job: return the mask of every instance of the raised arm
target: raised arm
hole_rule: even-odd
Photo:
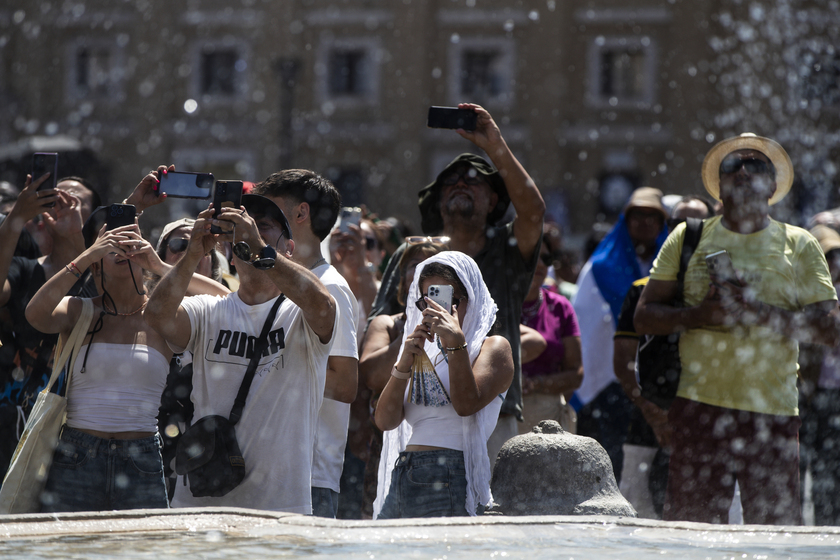
[[[487,154],[503,179],[512,203],[516,211],[516,217],[514,221],[514,233],[523,258],[528,259],[532,256],[541,238],[545,208],[545,203],[534,181],[513,154],[501,134],[500,130],[489,113],[478,104],[462,103],[457,106],[462,109],[473,109],[478,115],[476,131],[457,130],[461,136],[473,142]]]
[[[144,312],[145,319],[167,342],[179,348],[187,347],[191,334],[191,324],[187,313],[180,305],[188,290],[198,263],[205,254],[215,246],[216,239],[209,231],[212,208],[200,213],[195,223],[187,249],[182,259],[164,275],[151,296]]]
[[[73,261],[75,268],[70,264],[58,271],[39,289],[30,301],[26,309],[26,317],[32,326],[43,333],[57,333],[71,330],[78,317],[79,307],[75,315],[68,312],[66,293],[73,287],[81,273],[109,253],[113,252],[125,257],[126,251],[121,241],[129,239],[128,233],[136,226],[124,226],[104,233],[87,249]]]
[[[49,176],[48,172],[34,181],[27,175],[25,186],[5,220],[0,225],[0,289],[0,307],[4,307],[8,302],[11,292],[11,288],[7,280],[10,265],[20,236],[26,223],[39,214],[49,210],[48,205],[57,203],[57,190],[45,190],[38,193],[37,189]]]
[[[175,171],[175,165],[167,166],[161,165],[144,177],[127,198],[122,202],[125,204],[130,204],[135,206],[138,214],[150,207],[162,203],[166,200],[166,193],[157,194],[155,190],[160,181],[161,176],[171,171]]]

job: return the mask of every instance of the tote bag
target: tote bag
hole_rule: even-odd
[[[52,373],[48,384],[39,394],[27,421],[0,490],[0,514],[34,513],[40,511],[40,495],[44,489],[66,410],[66,397],[50,392],[67,363],[66,385],[69,391],[70,377],[76,357],[84,339],[93,314],[93,306],[90,299],[82,299],[83,305],[80,317],[62,350],[60,338],[56,348],[58,358],[54,359]]]

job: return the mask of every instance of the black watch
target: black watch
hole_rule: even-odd
[[[240,259],[250,264],[256,268],[262,270],[271,269],[275,266],[276,253],[275,249],[269,245],[264,246],[260,251],[257,257],[252,261],[251,259],[252,255],[250,247],[246,242],[240,241],[233,246],[233,253]]]

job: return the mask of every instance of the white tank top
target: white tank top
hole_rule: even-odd
[[[89,345],[82,346],[75,363],[68,394],[67,413],[67,425],[73,428],[110,432],[122,432],[133,431],[156,432],[159,406],[170,364],[158,350],[144,345],[97,343],[92,345],[88,354],[85,373],[80,372]]]
[[[464,451],[463,420],[456,412],[451,404],[438,407],[420,405],[404,402],[405,420],[411,425],[412,433],[408,445],[421,445],[439,447],[461,451]]]

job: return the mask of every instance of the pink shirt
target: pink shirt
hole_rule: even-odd
[[[575,313],[571,304],[566,298],[542,287],[543,301],[535,315],[530,317],[522,316],[522,324],[536,330],[546,339],[547,348],[538,358],[522,366],[523,376],[534,376],[557,372],[562,369],[564,354],[563,337],[580,337],[580,331]],[[522,308],[527,309],[527,301]]]

